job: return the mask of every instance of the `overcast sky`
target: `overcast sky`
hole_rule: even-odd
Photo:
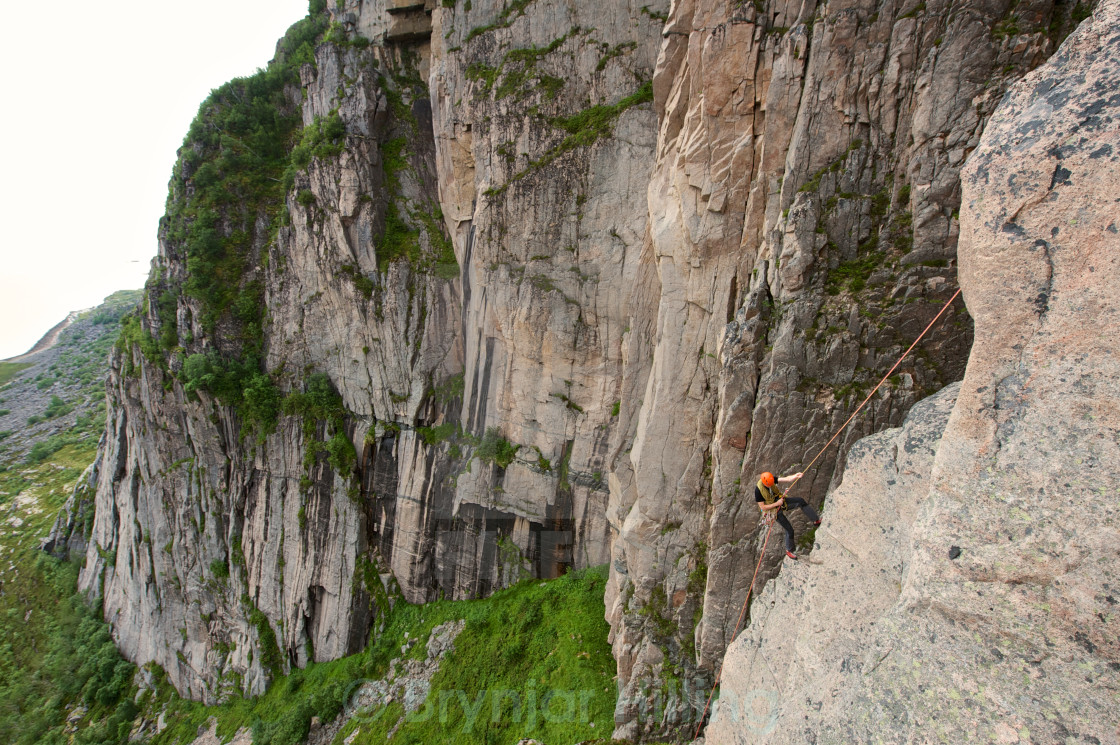
[[[286,28],[307,14],[307,0],[195,0],[180,2],[63,0],[47,4],[23,1],[5,3],[0,45],[0,67],[5,73],[0,133],[0,359],[20,354],[70,311],[94,306],[114,290],[142,288],[157,247],[156,234],[175,154],[200,103],[214,87],[266,65]]]

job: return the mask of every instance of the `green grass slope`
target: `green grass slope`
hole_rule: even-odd
[[[140,708],[133,699],[135,666],[121,659],[98,609],[88,607],[76,590],[79,565],[51,557],[38,548],[86,468],[96,458],[96,444],[105,425],[105,378],[109,351],[119,334],[119,318],[140,299],[139,291],[115,293],[97,308],[82,314],[62,333],[54,347],[37,353],[21,363],[0,363],[0,424],[4,424],[0,445],[0,742],[28,745],[35,743],[125,743]]]
[[[69,444],[33,466],[8,468],[0,474],[0,724],[0,741],[19,745],[72,743],[76,745],[125,742],[138,709],[130,699],[134,666],[121,659],[97,610],[88,607],[76,592],[78,565],[53,559],[38,548],[81,473],[96,455],[94,446]],[[76,719],[71,727],[66,720],[73,715]]]
[[[162,712],[170,726],[151,741],[155,745],[190,742],[213,716],[219,737],[227,742],[242,728],[252,729],[255,745],[294,745],[306,739],[314,716],[327,723],[337,716],[355,714],[332,740],[339,744],[353,735],[353,745],[389,743],[455,744],[512,743],[529,736],[552,745],[571,744],[611,733],[617,691],[603,603],[606,566],[569,574],[551,581],[525,581],[483,600],[441,601],[420,606],[397,602],[383,631],[365,652],[330,663],[314,664],[275,682],[266,694],[256,699],[235,699],[213,708],[180,699],[164,685],[149,707],[149,717]],[[385,677],[391,668],[425,656],[426,642],[434,626],[461,619],[467,624],[432,679],[430,692],[421,708],[406,715],[399,702],[370,711],[352,712],[348,705],[360,684]],[[407,639],[422,640],[402,654]]]

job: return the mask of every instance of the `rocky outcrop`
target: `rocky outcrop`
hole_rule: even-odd
[[[98,480],[100,461],[95,461],[81,474],[65,504],[59,512],[54,524],[46,537],[41,540],[40,549],[61,559],[80,561],[88,551],[88,538],[92,528],[95,505],[95,493]]]
[[[435,626],[424,644],[426,657],[419,659],[404,659],[405,655],[422,640],[405,635],[406,641],[401,648],[401,658],[393,659],[388,666],[389,671],[384,679],[353,683],[343,711],[334,721],[322,724],[314,723],[306,745],[329,745],[339,739],[337,735],[352,721],[359,723],[346,738],[351,742],[361,735],[362,725],[375,724],[390,703],[399,702],[406,716],[416,712],[426,705],[431,689],[432,678],[438,671],[444,656],[453,649],[455,641],[467,623],[460,619]],[[402,719],[389,729],[386,740],[391,739],[406,720]]]
[[[616,429],[624,353],[622,343],[646,223],[645,192],[653,159],[655,117],[648,103],[660,29],[659,3],[505,3],[485,0],[439,11],[434,16],[431,85],[440,197],[463,267],[461,339],[464,357],[463,429],[479,438],[494,430],[520,449],[508,464],[480,465],[457,477],[455,514],[506,536],[534,576],[553,577],[569,569],[605,564],[609,556],[610,531],[606,520],[609,440]],[[494,574],[495,560],[506,563],[491,541],[481,545],[449,532],[436,549],[443,560],[441,584],[458,598],[500,586],[521,571],[514,565]],[[487,581],[465,586],[456,577],[475,570],[487,575]]]
[[[943,435],[925,413],[896,436],[882,434],[855,447],[843,483],[831,497],[814,556],[822,565],[787,567],[754,603],[750,628],[728,649],[721,698],[728,701],[707,731],[707,742],[958,741],[1114,743],[1120,741],[1113,704],[1120,689],[1120,650],[1115,598],[1120,542],[1120,418],[1114,405],[1120,390],[1120,321],[1114,293],[1120,271],[1120,208],[1108,186],[1120,173],[1120,76],[1120,4],[1109,0],[1066,42],[1050,62],[1018,83],[1002,101],[964,171],[959,279],[976,325],[976,343]],[[914,412],[944,409],[946,398],[940,395]],[[877,526],[874,545],[858,540]],[[868,514],[881,503],[898,507]]]

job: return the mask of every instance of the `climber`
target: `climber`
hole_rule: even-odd
[[[787,517],[782,513],[786,506],[799,507],[815,527],[822,523],[817,512],[802,498],[789,498],[776,488],[776,483],[788,483],[796,481],[803,476],[802,472],[776,479],[771,472],[763,472],[756,486],[755,498],[764,514],[773,510],[777,521],[785,531],[785,542],[786,556],[794,560],[799,559],[794,552],[794,530]]]

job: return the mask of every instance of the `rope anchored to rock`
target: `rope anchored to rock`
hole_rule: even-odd
[[[800,475],[792,482],[786,492],[787,496],[805,474],[809,471],[832,444],[848,426],[922,339],[937,322],[962,291],[959,287],[909,347],[899,358],[867,396],[802,471]],[[731,640],[734,641],[742,625],[774,524],[774,519],[769,519],[766,533],[753,576],[744,600]],[[694,735],[694,739],[698,738],[710,709],[713,696],[720,682],[727,652],[721,662]]]

